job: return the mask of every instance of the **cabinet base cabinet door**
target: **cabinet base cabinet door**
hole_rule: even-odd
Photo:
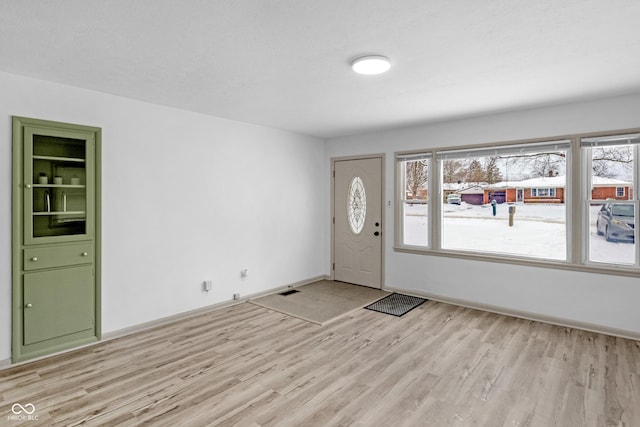
[[[24,274],[24,288],[23,300],[24,304],[23,345],[28,345],[66,336],[82,331],[93,330],[95,326],[95,305],[93,267],[87,266],[28,273]]]

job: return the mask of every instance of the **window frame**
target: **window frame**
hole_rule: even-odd
[[[611,135],[584,137],[579,139],[580,149],[584,158],[583,164],[584,168],[583,180],[585,184],[585,192],[586,196],[583,203],[583,218],[586,218],[583,224],[583,235],[588,236],[590,232],[589,213],[590,206],[593,204],[602,204],[608,200],[597,199],[593,199],[591,190],[592,186],[592,148],[598,146],[586,147],[584,142],[600,138],[606,139],[607,138],[622,137],[628,134],[638,134],[640,131],[634,132],[622,132]],[[583,245],[582,262],[586,266],[600,267],[636,271],[640,274],[640,251],[639,232],[637,227],[634,227],[634,239],[635,245],[634,264],[621,264],[599,261],[592,261],[590,258],[590,239],[587,238]],[[618,200],[614,199],[616,203],[633,205],[635,214],[637,217],[640,211],[640,190],[637,185],[640,184],[640,140],[633,145],[633,161],[632,181],[629,191],[630,193],[625,200]],[[614,145],[619,146],[626,145],[622,143]]]
[[[399,172],[399,161],[395,161],[396,174],[395,219],[395,240],[394,251],[398,252],[508,264],[626,276],[640,277],[640,264],[631,266],[588,262],[589,236],[587,231],[589,211],[585,207],[585,202],[591,198],[591,192],[584,180],[585,172],[591,170],[581,146],[581,140],[585,138],[599,138],[640,133],[640,128],[603,131],[490,143],[426,148],[421,150],[401,151],[395,152],[395,159],[404,155],[419,153],[429,153],[432,157],[428,187],[429,203],[428,233],[429,238],[427,247],[403,245],[402,211],[398,196],[404,179]],[[566,176],[564,191],[564,200],[566,207],[566,245],[567,255],[566,260],[556,260],[525,257],[508,254],[488,254],[472,251],[445,249],[441,247],[443,192],[441,182],[441,162],[437,160],[439,153],[454,150],[489,150],[509,146],[542,144],[568,140],[569,146],[567,153]],[[635,176],[638,184],[633,186],[634,193],[640,192],[640,180],[636,172]],[[640,158],[634,163],[637,171]],[[640,216],[639,205],[636,209]],[[635,250],[640,254],[640,249]]]
[[[412,151],[398,152],[394,154],[394,158],[396,187],[396,193],[400,198],[395,204],[396,206],[394,232],[394,237],[395,247],[407,248],[421,252],[432,248],[432,238],[431,234],[433,230],[431,222],[433,218],[433,202],[432,184],[434,177],[434,153],[430,150],[418,150]],[[412,160],[428,160],[427,197],[424,201],[427,206],[427,245],[423,246],[419,245],[404,244],[404,205],[409,201],[405,197],[405,190],[406,162]]]
[[[554,187],[538,187],[534,188],[531,188],[531,197],[546,198],[555,198],[556,196],[556,188]],[[539,194],[541,190],[544,190],[549,194],[545,195],[541,195]],[[532,194],[535,190],[536,194]]]

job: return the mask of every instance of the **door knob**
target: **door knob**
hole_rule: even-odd
[[[38,261],[38,258],[36,257],[33,257],[32,256],[31,261],[35,262]]]
[[[378,236],[381,234],[377,231],[375,231],[374,234],[374,236]]]
[[[28,303],[24,306],[27,308],[32,308],[32,304],[30,303]]]
[[[83,252],[81,255],[86,257],[87,255],[88,257],[88,253],[87,252]]]
[[[379,225],[379,222],[376,222],[375,225],[377,227],[379,227],[380,223]]]
[[[27,184],[24,186],[28,189],[32,188],[32,185],[31,184]]]

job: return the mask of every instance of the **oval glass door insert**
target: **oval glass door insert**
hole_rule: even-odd
[[[357,235],[361,233],[365,222],[366,210],[366,196],[364,186],[361,178],[356,176],[351,182],[349,188],[348,195],[347,212],[348,220],[351,230]]]

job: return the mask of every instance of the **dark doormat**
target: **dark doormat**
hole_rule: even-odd
[[[370,310],[392,315],[399,317],[402,316],[420,305],[426,301],[426,299],[397,293],[394,293],[377,301],[363,308]]]
[[[293,290],[289,290],[279,293],[279,295],[284,296],[286,296],[300,292],[299,290],[291,289]]]

